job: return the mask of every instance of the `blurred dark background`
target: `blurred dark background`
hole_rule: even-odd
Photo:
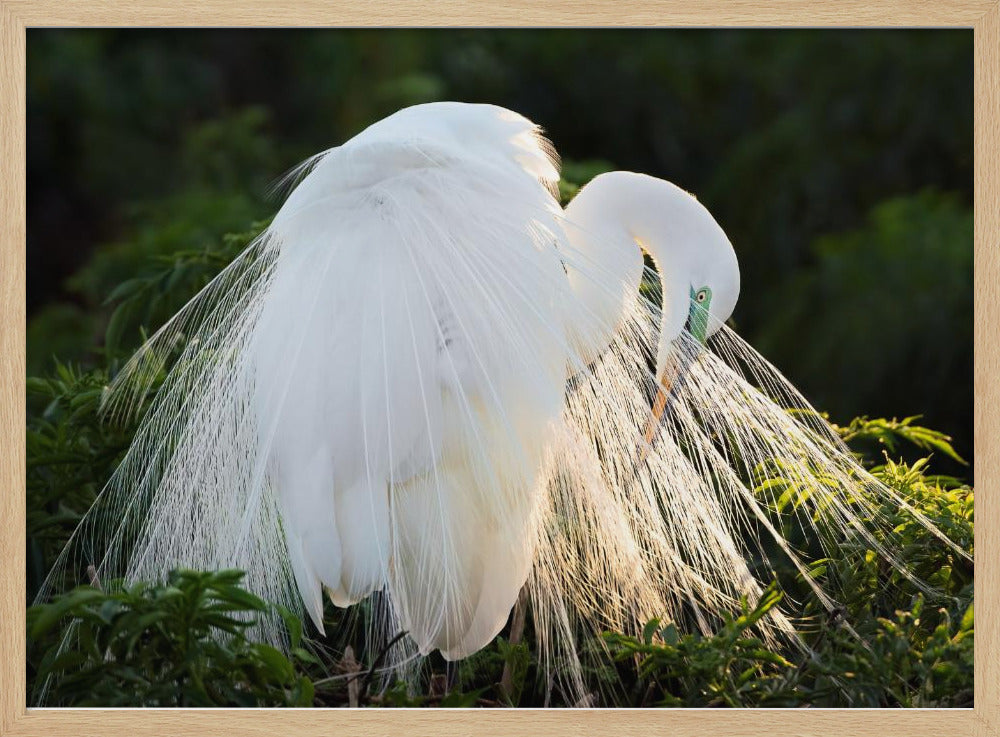
[[[972,31],[548,30],[280,30],[29,30],[27,36],[28,215],[28,372],[49,372],[54,357],[87,365],[100,359],[110,307],[104,302],[115,287],[180,250],[208,247],[275,211],[268,185],[303,157],[341,142],[375,120],[405,105],[440,99],[489,102],[512,108],[544,126],[573,174],[611,166],[664,176],[695,193],[727,231],[740,259],[744,287],[734,318],[737,329],[837,423],[858,416],[924,415],[924,424],[953,434],[957,451],[972,460],[972,273],[973,66]],[[970,469],[951,469],[971,479]]]

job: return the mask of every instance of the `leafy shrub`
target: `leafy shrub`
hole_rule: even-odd
[[[28,423],[26,435],[27,465],[27,578],[29,599],[35,594],[67,539],[112,474],[130,442],[134,428],[102,422],[97,411],[108,382],[108,370],[103,368],[86,371],[58,362],[51,376],[27,378],[28,408]]]
[[[861,635],[836,627],[822,630],[822,637],[797,655],[779,653],[752,634],[752,626],[773,611],[782,596],[770,587],[753,608],[744,599],[740,615],[726,618],[722,627],[709,638],[696,634],[680,634],[672,623],[662,628],[656,619],[649,622],[641,639],[610,632],[605,636],[613,655],[619,660],[632,660],[638,663],[632,693],[637,696],[634,706],[831,707],[915,707],[970,706],[972,702],[972,674],[973,612],[971,603],[957,624],[942,610],[943,620],[928,634],[920,623],[925,600],[918,595],[908,610],[897,610],[892,617],[880,617]]]
[[[777,689],[775,682],[783,684],[786,669],[792,668],[792,663],[769,649],[761,639],[752,634],[753,627],[769,614],[782,597],[775,587],[771,587],[763,595],[757,605],[751,608],[744,598],[739,616],[725,615],[722,627],[709,639],[696,634],[681,635],[674,624],[663,626],[655,619],[648,622],[640,639],[610,632],[604,636],[617,660],[631,659],[637,662],[637,683],[640,687],[638,707],[653,704],[668,706],[735,706],[766,705]]]
[[[111,593],[92,586],[82,586],[52,601],[28,609],[29,667],[34,666],[36,696],[45,693],[48,706],[309,706],[314,692],[310,679],[298,673],[294,662],[270,645],[247,641],[246,630],[269,609],[266,603],[238,586],[243,574],[239,571],[198,572],[181,570],[172,572],[162,586],[140,583]]]

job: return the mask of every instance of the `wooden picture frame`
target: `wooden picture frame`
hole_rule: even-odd
[[[469,0],[447,0],[432,5],[414,0],[385,4],[349,0],[333,3],[311,0],[280,3],[269,0],[178,0],[173,3],[117,3],[69,0],[0,0],[0,375],[0,467],[0,556],[5,574],[0,579],[0,735],[200,735],[228,733],[247,735],[409,734],[550,735],[613,732],[619,735],[835,735],[957,735],[1000,736],[1000,441],[1000,352],[994,343],[1000,324],[1000,0],[904,0],[897,2],[854,0],[786,0],[776,3],[705,0],[656,0],[649,2],[602,0],[554,0],[489,7]],[[975,84],[975,398],[976,578],[975,708],[971,709],[799,710],[318,710],[26,709],[25,636],[25,355],[26,129],[25,72],[26,28],[53,26],[256,26],[649,26],[970,27],[974,32]]]

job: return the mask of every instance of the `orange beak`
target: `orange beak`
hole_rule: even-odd
[[[645,442],[640,455],[640,461],[645,460],[652,447],[652,443],[664,414],[677,371],[675,366],[668,366],[660,378],[658,389],[644,433]]]

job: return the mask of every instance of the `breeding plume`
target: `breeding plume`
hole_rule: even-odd
[[[156,580],[175,567],[244,569],[250,590],[307,616],[323,631],[325,597],[341,608],[371,598],[363,617],[373,641],[405,632],[386,661],[397,668],[435,650],[453,661],[482,649],[502,630],[522,589],[527,588],[543,658],[567,690],[580,690],[577,648],[581,631],[636,631],[651,617],[672,618],[706,630],[743,595],[753,598],[766,578],[762,549],[804,568],[767,509],[787,489],[805,489],[797,513],[824,543],[856,538],[898,566],[894,551],[869,529],[880,504],[895,494],[863,471],[823,420],[776,370],[724,325],[736,306],[740,284],[736,253],[720,226],[694,196],[665,181],[626,171],[596,176],[563,211],[557,199],[558,160],[537,126],[518,114],[490,105],[438,103],[405,108],[304,163],[291,177],[294,188],[263,234],[142,348],[108,390],[107,414],[134,414],[154,388],[156,395],[123,462],[74,536],[50,582],[92,563],[101,579]],[[764,625],[774,637],[794,630],[779,614]],[[281,644],[279,622],[262,622],[259,635]],[[807,575],[821,602],[833,607],[831,597]]]

